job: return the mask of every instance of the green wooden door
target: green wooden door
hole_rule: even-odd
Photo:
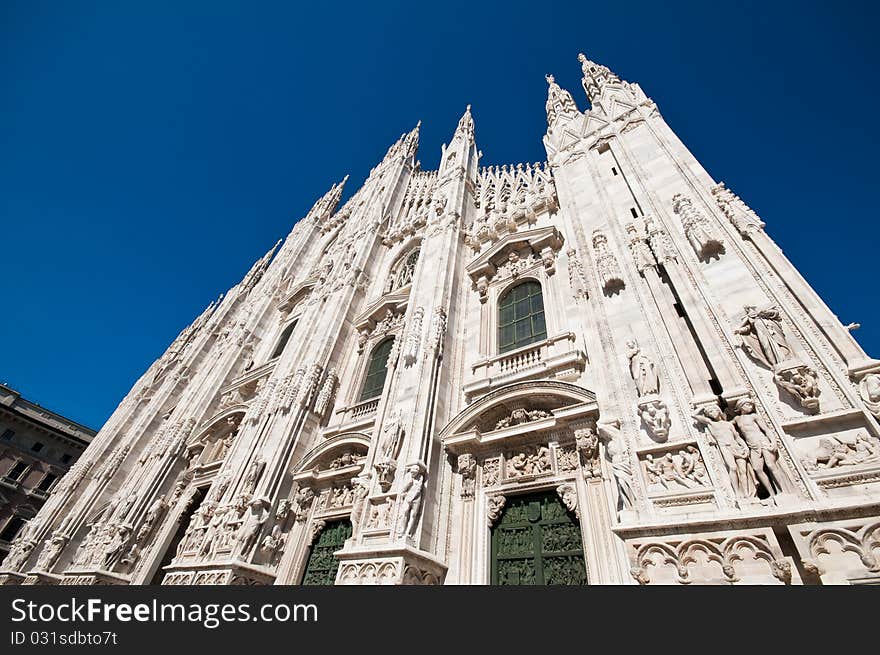
[[[492,529],[491,544],[492,584],[501,585],[586,585],[587,581],[580,526],[576,518],[569,513],[559,499],[555,492],[509,497],[500,518]]]
[[[334,585],[339,563],[332,553],[341,549],[344,543],[352,534],[352,525],[347,519],[330,523],[326,526],[315,543],[311,547],[302,582],[305,585]]]

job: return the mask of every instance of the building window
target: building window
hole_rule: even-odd
[[[70,463],[72,459],[72,455],[67,453],[66,453],[61,456],[60,461],[62,464],[66,464]]]
[[[298,321],[294,321],[284,329],[273,353],[271,359],[278,357],[282,354]]]
[[[393,284],[391,290],[399,289],[407,286],[411,284],[413,279],[414,273],[420,254],[420,249],[415,249],[408,255],[399,266],[394,278]]]
[[[48,491],[52,484],[57,480],[58,476],[52,473],[47,473],[39,483],[37,488],[42,491]]]
[[[5,429],[2,434],[0,438],[1,439],[5,441],[10,441],[14,435],[15,434],[14,430],[10,429]]]
[[[547,337],[541,286],[537,281],[526,281],[510,289],[501,299],[499,305],[498,337],[499,345],[499,352],[503,353],[544,339]]]
[[[387,373],[387,362],[395,339],[392,337],[382,342],[375,347],[371,354],[359,401],[360,402],[381,396]]]
[[[29,467],[29,465],[23,461],[19,461],[7,472],[6,477],[15,480],[20,480],[23,476]]]
[[[6,524],[3,529],[2,533],[0,533],[0,540],[11,542],[20,531],[26,522],[21,516],[13,516]]]
[[[40,452],[43,448],[44,444],[40,442],[35,442],[31,447],[31,451],[36,453]]]

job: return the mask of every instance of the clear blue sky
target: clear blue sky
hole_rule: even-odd
[[[397,136],[423,119],[420,158],[424,167],[436,167],[441,143],[448,140],[465,105],[471,102],[485,165],[543,160],[545,73],[552,72],[585,108],[576,54],[581,51],[644,88],[672,126],[714,177],[722,179],[763,217],[770,233],[843,321],[863,324],[856,336],[871,355],[880,355],[876,217],[878,130],[876,3],[790,2],[387,2],[50,2],[5,0],[0,6],[0,215],[4,278],[0,346],[0,379],[50,409],[98,428],[143,371],[208,302],[236,282],[330,184],[350,172],[350,194]]]

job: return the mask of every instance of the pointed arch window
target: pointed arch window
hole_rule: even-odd
[[[387,363],[394,341],[393,337],[383,341],[375,347],[371,353],[359,400],[361,402],[381,396],[387,374]]]
[[[498,338],[499,352],[503,353],[542,340],[547,337],[542,291],[541,285],[535,281],[524,281],[511,289],[499,300]]]
[[[411,284],[413,279],[415,270],[420,254],[420,249],[416,248],[410,253],[403,260],[399,265],[394,277],[391,291],[402,288]]]
[[[273,359],[280,356],[283,352],[298,322],[295,320],[286,327],[282,333],[274,350],[270,359]]]

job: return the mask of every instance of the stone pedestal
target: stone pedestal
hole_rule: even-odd
[[[63,577],[61,577],[59,584],[64,585],[126,585],[130,583],[129,577],[105,571],[99,570],[69,570],[64,572]]]
[[[174,566],[166,567],[166,573],[161,584],[179,586],[198,585],[272,585],[275,576],[267,569],[239,562],[219,562],[198,565]]]
[[[442,584],[447,570],[446,564],[432,555],[403,543],[379,547],[344,549],[333,554],[341,561],[336,580],[336,585],[392,585],[415,584],[427,585]]]
[[[57,574],[53,574],[46,571],[41,571],[35,570],[28,573],[24,580],[21,584],[30,586],[53,585],[60,584],[63,579],[63,576]]]
[[[0,571],[0,585],[5,585],[14,586],[22,584],[27,575],[21,573],[12,571]]]

